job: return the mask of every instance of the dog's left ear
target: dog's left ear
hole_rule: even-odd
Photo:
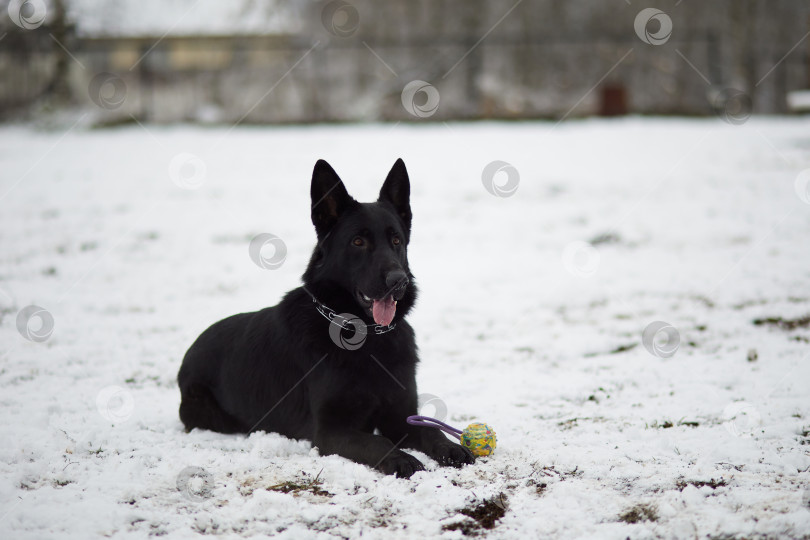
[[[410,192],[410,187],[408,173],[403,161],[401,158],[396,161],[388,175],[380,191],[379,201],[386,201],[393,205],[394,208],[404,225],[408,236],[410,235],[412,216],[409,202]]]

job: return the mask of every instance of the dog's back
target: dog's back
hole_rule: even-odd
[[[216,323],[203,332],[186,353],[177,379],[183,398],[179,416],[188,430],[195,427],[226,433],[246,433],[258,430],[277,432],[292,438],[312,438],[312,423],[308,407],[299,406],[306,398],[304,385],[295,386],[307,364],[305,359],[313,354],[305,348],[306,337],[312,330],[306,326],[300,326],[295,333],[289,323],[301,318],[295,312],[306,305],[306,295],[302,289],[295,289],[279,305],[254,312],[234,315]],[[285,399],[273,408],[280,397],[286,395]]]

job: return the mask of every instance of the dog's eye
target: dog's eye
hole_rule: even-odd
[[[393,245],[397,246],[401,244],[401,241],[399,237],[398,236],[394,236],[392,239],[392,241]]]
[[[357,236],[352,241],[353,246],[362,247],[365,245],[365,240],[361,237]]]

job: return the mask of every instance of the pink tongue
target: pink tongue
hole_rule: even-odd
[[[392,296],[388,296],[381,300],[373,300],[372,308],[372,312],[374,320],[378,325],[389,326],[394,317],[396,309],[396,304]]]

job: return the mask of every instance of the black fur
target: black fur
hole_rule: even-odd
[[[376,468],[384,473],[407,477],[424,468],[421,462],[400,448],[418,449],[445,465],[459,466],[475,461],[471,453],[435,429],[408,425],[405,417],[417,413],[416,365],[418,361],[413,329],[404,319],[416,300],[416,287],[406,259],[412,221],[408,173],[402,160],[397,160],[382,187],[378,201],[360,204],[350,196],[335,171],[322,159],[315,164],[311,187],[311,215],[318,241],[303,277],[304,286],[287,293],[278,305],[257,312],[235,315],[210,326],[195,342],[185,355],[178,377],[181,394],[180,417],[187,429],[200,428],[227,433],[247,433],[258,430],[276,432],[291,438],[311,440],[322,454],[336,454]],[[353,313],[368,324],[374,324],[372,311],[361,295],[376,299],[391,295],[397,302],[393,330],[377,335],[370,327],[364,343],[354,351],[340,347],[330,336],[330,322],[317,311],[312,297],[338,313]],[[351,330],[342,330],[350,338]]]

